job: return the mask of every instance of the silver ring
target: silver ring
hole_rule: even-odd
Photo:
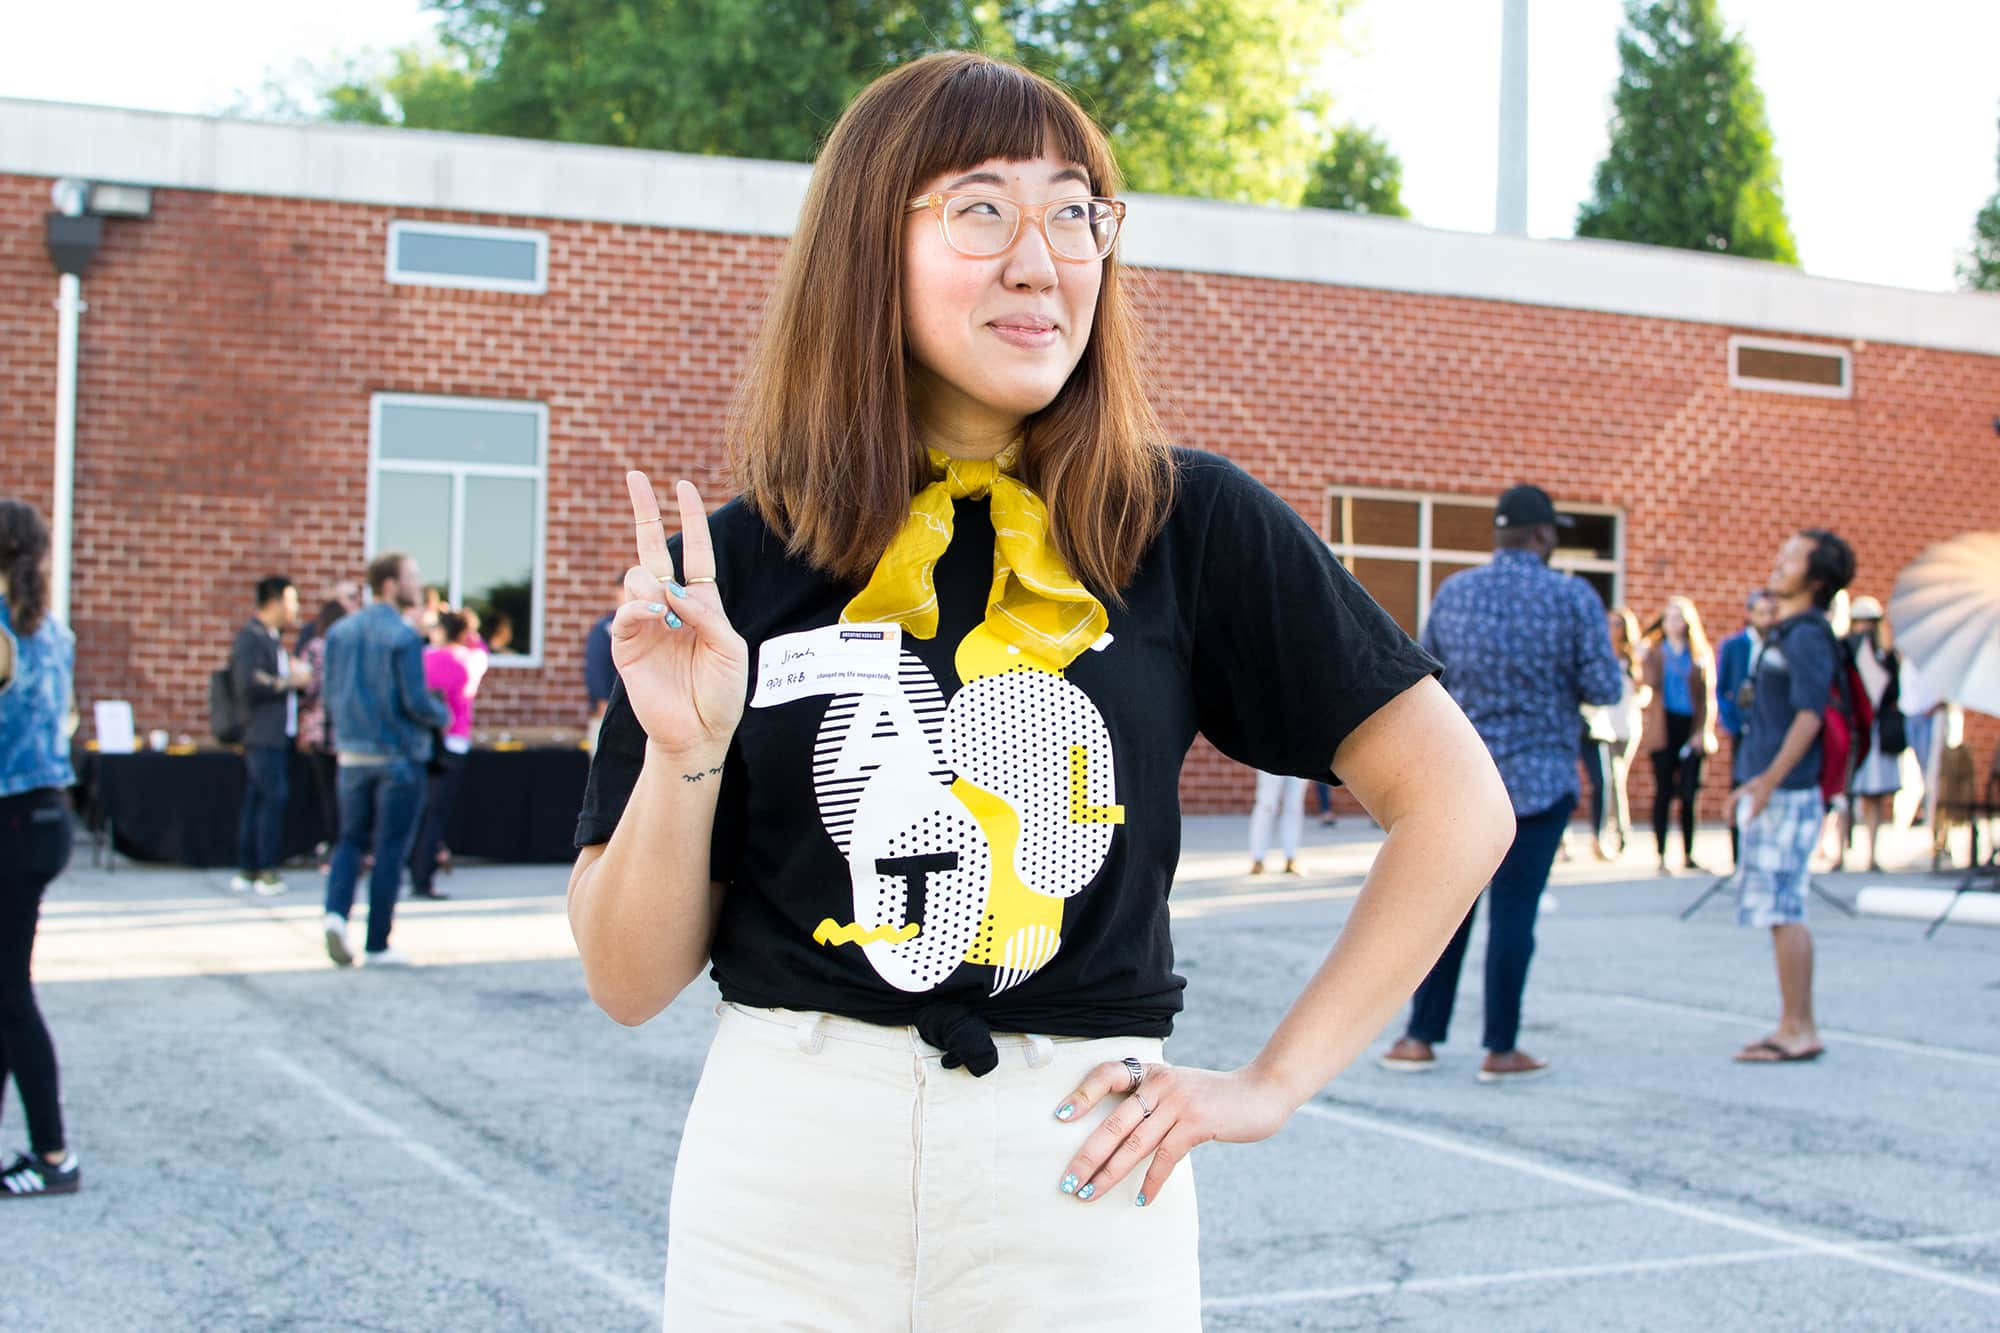
[[[1142,1108],[1142,1120],[1150,1117],[1154,1109],[1137,1089],[1134,1089],[1130,1095]]]
[[[1138,1059],[1128,1056],[1122,1058],[1121,1062],[1127,1071],[1131,1081],[1126,1092],[1130,1094],[1135,1093],[1143,1081],[1145,1074],[1144,1067]]]

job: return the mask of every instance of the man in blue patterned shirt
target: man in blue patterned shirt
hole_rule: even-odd
[[[1541,488],[1522,484],[1503,493],[1495,509],[1495,554],[1490,564],[1452,576],[1438,591],[1423,633],[1423,646],[1445,664],[1444,684],[1485,741],[1507,786],[1517,818],[1517,836],[1484,895],[1492,905],[1485,975],[1485,1059],[1477,1076],[1480,1082],[1501,1082],[1545,1073],[1549,1064],[1517,1049],[1520,1011],[1540,898],[1578,793],[1577,742],[1580,704],[1615,704],[1623,691],[1619,667],[1611,649],[1603,604],[1587,583],[1547,568],[1559,527],[1571,525]],[[1400,1073],[1435,1069],[1434,1046],[1445,1041],[1476,904],[1414,997],[1409,1027],[1380,1063]]]

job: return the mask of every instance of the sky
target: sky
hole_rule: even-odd
[[[1783,171],[1785,202],[1805,270],[1825,276],[1918,289],[1949,290],[1979,207],[1995,192],[2000,138],[2000,2],[1984,0],[1719,0],[1725,22],[1749,41]],[[71,0],[63,5],[14,6],[0,50],[0,95],[190,112],[219,112],[267,80],[365,48],[384,49],[424,36],[434,25],[417,0],[181,0]],[[1357,0],[1344,24],[1347,48],[1329,63],[1338,117],[1371,125],[1404,162],[1403,199],[1419,223],[1453,230],[1488,231],[1494,217],[1501,0]],[[1622,16],[1619,0],[1530,0],[1529,231],[1539,237],[1568,237],[1606,143],[1606,123],[1618,70],[1615,40]]]

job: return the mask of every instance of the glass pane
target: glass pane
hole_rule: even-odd
[[[446,234],[404,228],[398,230],[395,265],[399,273],[498,279],[531,283],[536,280],[537,241],[531,237],[516,238]]]
[[[1559,554],[1604,560],[1616,559],[1617,516],[1604,514],[1573,514],[1574,527],[1559,530]]]
[[[532,606],[534,569],[533,556],[539,484],[529,478],[465,477],[465,532],[462,539],[463,566],[459,587],[460,602],[480,615],[482,635],[494,655],[534,653]]]
[[[1418,564],[1413,560],[1355,557],[1346,562],[1355,577],[1393,619],[1409,634],[1416,635],[1418,628]]]
[[[1348,540],[1353,544],[1414,548],[1418,547],[1420,532],[1419,504],[1415,501],[1357,498],[1352,501],[1353,534]]]
[[[536,465],[539,460],[539,413],[517,408],[493,408],[445,404],[386,403],[381,407],[378,452],[381,459],[484,464]]]
[[[382,470],[376,473],[377,511],[375,542],[372,554],[390,550],[406,551],[416,560],[425,583],[447,583],[450,575],[449,563],[452,477],[445,473],[413,473]]]
[[[1476,552],[1490,551],[1494,547],[1493,505],[1489,503],[1471,503],[1459,501],[1438,501],[1433,504],[1431,546],[1433,550],[1452,550]]]

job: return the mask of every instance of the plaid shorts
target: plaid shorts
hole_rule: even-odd
[[[1736,885],[1738,900],[1738,924],[1760,928],[1806,921],[1810,858],[1819,840],[1825,805],[1817,785],[1808,788],[1776,790],[1763,812],[1747,824],[1741,822],[1741,850]]]

